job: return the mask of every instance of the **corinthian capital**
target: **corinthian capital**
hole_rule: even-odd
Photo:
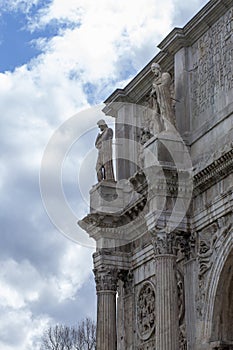
[[[117,290],[117,283],[118,279],[117,276],[118,274],[116,269],[110,268],[98,268],[100,269],[95,269],[93,270],[95,275],[96,289],[97,292],[105,291],[109,291],[116,292]]]
[[[155,230],[151,231],[152,242],[154,249],[155,255],[161,255],[165,254],[176,255],[177,251],[177,244],[176,235],[172,232],[168,232],[160,230],[159,231]]]

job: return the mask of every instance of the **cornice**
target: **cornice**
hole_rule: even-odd
[[[174,55],[180,48],[191,45],[197,40],[223,15],[232,7],[232,0],[211,0],[182,28],[174,28],[165,38],[158,46],[162,51],[169,53]]]
[[[158,63],[159,63],[164,71],[171,71],[173,68],[173,56],[169,55],[165,52],[160,51],[123,89],[116,89],[104,102],[106,105],[102,111],[107,115],[115,116],[111,109],[111,104],[117,102],[139,103],[140,104],[142,97],[146,95],[150,91],[153,78],[153,74],[151,71],[151,64],[156,61]]]
[[[233,149],[230,150],[230,151],[226,153],[199,172],[195,175],[194,176],[194,197],[203,192],[212,186],[231,173],[232,173],[233,169]]]

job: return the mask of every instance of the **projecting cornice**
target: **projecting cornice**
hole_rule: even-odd
[[[194,196],[195,196],[203,192],[220,181],[227,176],[232,173],[233,169],[233,149],[231,149],[231,150],[223,155],[205,168],[199,172],[194,176]]]
[[[212,25],[232,7],[232,0],[212,0],[207,3],[183,28],[174,28],[162,42],[158,46],[160,50],[169,54],[175,54],[180,48],[191,45],[201,37]]]

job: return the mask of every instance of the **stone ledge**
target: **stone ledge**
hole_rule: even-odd
[[[203,192],[224,178],[228,175],[233,171],[233,149],[231,149],[231,150],[223,155],[208,166],[204,169],[202,170],[194,176],[194,197]]]
[[[214,23],[231,8],[232,4],[232,0],[212,0],[207,3],[183,28],[174,28],[165,38],[158,46],[161,50],[170,54],[174,54],[182,47],[191,45],[207,31],[213,23]]]

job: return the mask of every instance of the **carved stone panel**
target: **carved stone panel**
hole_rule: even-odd
[[[199,128],[203,123],[213,117],[213,115],[220,111],[229,104],[228,95],[232,96],[233,82],[233,67],[232,63],[233,55],[233,30],[232,25],[233,9],[231,9],[222,17],[198,40],[194,44],[191,49],[190,55],[190,59],[192,63],[190,67],[191,89],[192,112],[193,118],[192,117],[193,129]]]
[[[155,291],[154,287],[152,283],[148,281],[147,281],[142,284],[137,297],[136,309],[137,327],[138,334],[140,339],[142,340],[146,340],[150,338],[155,329]]]

